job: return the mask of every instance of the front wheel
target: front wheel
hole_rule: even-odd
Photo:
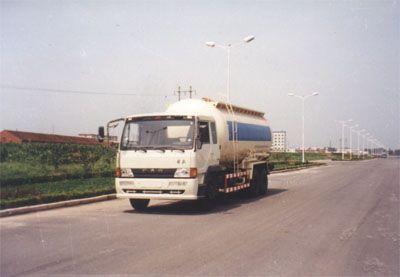
[[[131,205],[135,210],[142,211],[146,209],[150,201],[150,199],[129,199]]]

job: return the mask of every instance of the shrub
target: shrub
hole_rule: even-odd
[[[0,144],[0,182],[2,186],[28,183],[52,181],[75,178],[87,178],[95,176],[111,176],[114,170],[116,149],[105,147],[98,145],[54,144],[42,143],[36,143],[14,144],[9,144]]]

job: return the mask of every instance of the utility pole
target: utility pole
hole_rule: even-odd
[[[180,101],[182,97],[181,96],[183,92],[186,96],[186,93],[189,93],[189,98],[191,99],[193,94],[196,94],[196,91],[192,89],[192,86],[189,87],[189,90],[181,90],[181,88],[182,87],[178,86],[178,90],[174,92],[178,95],[178,101]]]
[[[192,99],[192,86],[190,86],[189,93],[190,97],[189,95],[189,98]]]

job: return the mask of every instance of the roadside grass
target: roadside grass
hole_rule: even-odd
[[[0,180],[1,186],[14,185],[23,185],[31,183],[37,183],[64,180],[70,179],[112,176],[114,171],[115,163],[116,149],[97,145],[50,144],[46,143],[34,143],[14,144],[10,143],[8,144],[0,144]]]
[[[312,161],[331,159],[327,154],[313,153],[305,153],[305,158],[306,162],[304,165],[302,162],[302,153],[284,153],[274,152],[270,154],[269,163],[269,167],[271,171],[279,170],[299,168],[307,167],[312,166],[317,164]]]
[[[14,186],[1,186],[0,191],[0,209],[14,208],[23,206],[47,203],[96,196],[115,192],[114,183],[114,177],[96,177],[98,178],[83,179],[67,180],[51,182],[30,184]]]
[[[12,185],[22,185],[36,183],[55,181],[75,179],[98,177],[113,176],[114,172],[114,165],[101,159],[88,170],[82,165],[77,163],[60,165],[56,168],[52,165],[42,163],[22,162],[4,162],[0,163],[0,182],[2,187]]]
[[[295,161],[301,162],[302,157],[302,153],[296,153],[272,152],[269,159],[272,162],[297,162]],[[305,153],[305,159],[306,161],[319,160],[330,159],[330,157],[328,154],[314,153]]]
[[[350,158],[350,154],[346,153],[344,156],[344,159],[342,159],[342,154],[340,153],[332,153],[331,156],[332,161],[351,161],[364,160],[368,160],[373,158],[373,157],[369,155],[365,155],[363,158],[361,155],[359,158],[357,154],[353,154],[351,160]]]

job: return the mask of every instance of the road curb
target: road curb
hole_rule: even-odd
[[[271,171],[270,174],[275,174],[289,172],[293,171],[297,171],[305,169],[307,169],[320,166],[325,166],[328,164],[326,163],[322,163],[320,164],[316,164],[309,166],[304,167],[300,167],[285,169],[281,170]]]
[[[13,208],[0,211],[0,218],[10,216],[28,213],[34,212],[54,209],[58,208],[75,206],[85,204],[116,199],[116,194],[110,194],[104,195],[94,197],[79,199],[70,200],[52,203],[36,205],[16,208]]]

